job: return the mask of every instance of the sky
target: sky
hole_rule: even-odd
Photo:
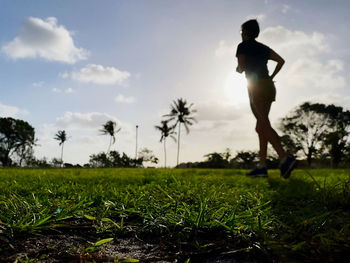
[[[277,98],[272,107],[270,115],[273,127],[277,128],[279,120],[301,103],[307,101],[335,104],[350,109],[349,73],[350,67],[350,21],[348,17],[350,0],[297,0],[293,1],[261,0],[146,0],[132,1],[52,0],[48,1],[0,0],[0,117],[11,117],[27,121],[34,127],[38,142],[34,149],[36,158],[59,158],[61,149],[54,137],[58,130],[65,130],[69,137],[64,150],[64,162],[86,164],[91,154],[107,151],[109,139],[99,131],[107,120],[114,120],[121,128],[112,149],[135,157],[136,124],[138,128],[138,149],[149,148],[160,160],[158,166],[163,165],[163,145],[159,142],[161,134],[153,127],[160,124],[175,99],[183,98],[197,110],[195,117],[199,121],[192,126],[188,135],[182,129],[181,140],[180,162],[203,161],[208,153],[225,151],[228,147],[233,155],[240,150],[258,150],[258,140],[255,131],[255,121],[249,107],[245,77],[235,72],[236,63],[235,50],[241,40],[240,27],[243,22],[252,18],[258,19],[261,31],[257,40],[267,45],[283,57],[287,63],[276,77]],[[177,144],[171,140],[167,140],[167,164],[173,167],[176,163]],[[268,63],[270,73],[275,65],[273,61]]]

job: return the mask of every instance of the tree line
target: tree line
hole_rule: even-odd
[[[342,107],[331,104],[305,102],[291,110],[287,115],[279,120],[279,127],[282,144],[300,159],[306,162],[310,166],[316,161],[328,161],[332,167],[336,168],[342,163],[350,163],[350,145],[349,141],[350,127],[350,112]],[[214,152],[204,155],[206,159],[202,162],[192,163],[179,163],[181,131],[183,125],[188,134],[191,126],[197,121],[193,115],[197,113],[192,104],[188,104],[185,99],[181,98],[173,101],[170,107],[170,113],[163,115],[160,125],[154,125],[155,129],[160,133],[160,140],[164,148],[164,167],[167,167],[166,142],[170,136],[177,144],[177,167],[220,168],[250,168],[258,161],[258,153],[253,151],[238,151],[234,157],[228,149],[223,153]],[[29,123],[25,121],[7,117],[8,118],[0,118],[0,162],[2,166],[63,167],[73,166],[63,162],[64,145],[69,138],[65,130],[59,130],[53,138],[57,140],[61,149],[60,159],[55,158],[49,163],[45,158],[40,160],[35,158],[33,148],[37,142],[34,129]],[[83,165],[87,167],[142,167],[144,162],[158,163],[158,159],[151,150],[144,148],[133,158],[115,151],[111,151],[111,146],[116,142],[116,136],[121,129],[116,122],[110,120],[105,123],[99,131],[103,135],[109,135],[110,139],[107,151],[90,155],[89,163]],[[277,156],[271,155],[268,164],[272,167],[278,163]]]
[[[49,162],[45,157],[41,159],[35,159],[34,154],[33,147],[37,145],[34,128],[28,122],[21,120],[8,117],[0,118],[0,164],[4,167],[16,166],[39,167],[75,167],[72,164],[64,163],[63,158],[65,144],[69,138],[65,130],[60,130],[54,135],[53,139],[57,140],[61,149],[61,154],[60,158],[54,158]],[[116,135],[122,130],[115,121],[109,120],[102,127],[99,131],[102,135],[108,135],[110,139],[107,151],[90,155],[89,163],[85,164],[84,167],[142,167],[144,162],[149,162],[154,164],[158,164],[158,159],[151,150],[144,148],[137,152],[137,145],[136,150],[135,158],[130,157],[126,154],[115,151],[111,151],[111,147],[116,141]],[[177,160],[178,165],[180,150],[180,139],[181,125],[183,125],[189,134],[189,127],[197,120],[191,115],[197,111],[192,109],[193,104],[188,104],[186,100],[179,98],[180,99],[174,100],[169,114],[165,114],[166,119],[162,120],[160,126],[156,125],[155,128],[161,132],[160,142],[164,142],[164,153],[165,157],[164,164],[166,168],[166,139],[169,135],[178,143]],[[178,139],[176,140],[173,134],[178,134]],[[173,131],[178,127],[178,132]],[[79,165],[74,165],[77,167],[82,167]]]

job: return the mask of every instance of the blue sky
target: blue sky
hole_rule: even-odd
[[[183,133],[180,161],[199,161],[209,152],[222,152],[228,147],[234,152],[243,149],[257,149],[257,139],[254,130],[254,120],[249,110],[244,77],[234,72],[235,62],[234,52],[240,40],[240,25],[249,18],[258,18],[262,30],[258,40],[268,45],[286,59],[286,65],[276,78],[277,100],[272,106],[271,119],[275,126],[280,118],[297,105],[306,100],[336,104],[350,108],[349,74],[350,44],[348,12],[350,8],[350,1],[204,1],[54,1],[26,1],[2,0],[0,12],[0,92],[0,116],[9,116],[26,120],[35,127],[40,146],[34,149],[38,157],[46,156],[50,159],[60,155],[58,144],[53,138],[58,130],[64,129],[71,137],[66,144],[65,161],[75,163],[87,163],[90,154],[107,150],[109,139],[97,132],[106,120],[114,119],[122,128],[114,148],[133,156],[135,149],[135,125],[139,125],[139,146],[151,149],[163,161],[162,146],[159,142],[160,135],[154,128],[168,111],[172,100],[182,97],[196,106],[198,122],[187,136]],[[168,141],[168,158],[170,166],[176,162],[176,144]]]

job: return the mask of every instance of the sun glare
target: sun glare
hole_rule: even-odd
[[[244,103],[249,101],[246,87],[247,85],[246,80],[243,75],[235,74],[234,75],[231,71],[227,76],[224,86],[224,91],[225,95],[229,101],[229,102],[233,104],[237,104]]]

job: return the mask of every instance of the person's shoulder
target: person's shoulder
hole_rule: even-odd
[[[245,42],[247,41],[243,41],[238,44],[237,48],[241,48],[246,46],[247,43]]]
[[[243,54],[247,53],[246,52],[247,47],[245,41],[242,41],[242,42],[238,44],[236,54],[236,56]]]
[[[270,47],[260,42],[256,41],[255,40],[256,45],[261,46],[259,47],[270,49]]]

